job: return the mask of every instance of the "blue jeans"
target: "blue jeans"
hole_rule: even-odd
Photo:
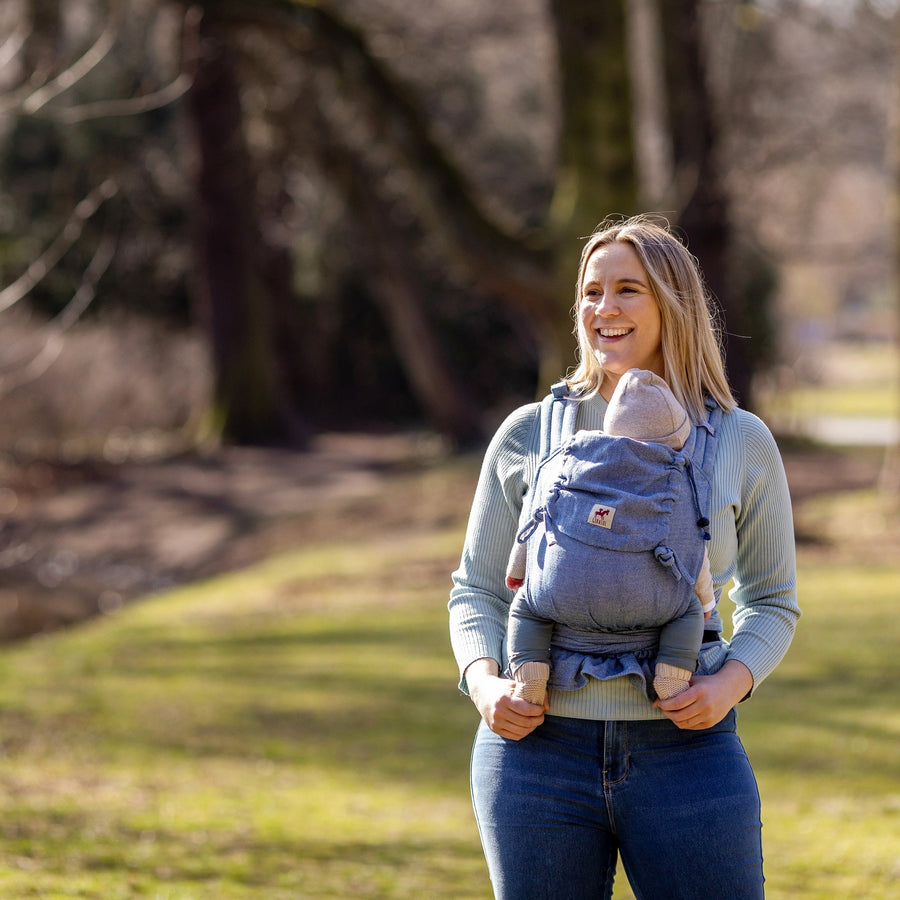
[[[544,723],[520,742],[506,740],[480,725],[472,756],[472,795],[480,834],[497,900],[610,900],[618,853],[637,900],[759,900],[764,896],[759,795],[754,775],[736,731],[734,710],[718,725],[705,731],[683,731],[667,720],[605,722],[546,716]]]

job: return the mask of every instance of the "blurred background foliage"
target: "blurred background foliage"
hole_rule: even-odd
[[[756,409],[765,391],[815,379],[833,341],[884,345],[897,339],[894,258],[897,4],[888,0],[686,0],[595,3],[590,0],[522,0],[515,3],[439,0],[425,5],[386,0],[6,0],[0,14],[0,395],[5,407],[0,442],[5,447],[93,447],[124,428],[179,446],[222,442],[303,446],[320,430],[428,426],[457,448],[479,444],[511,406],[545,391],[573,363],[570,310],[580,240],[606,215],[659,211],[684,233],[722,307],[730,376],[744,404]]]

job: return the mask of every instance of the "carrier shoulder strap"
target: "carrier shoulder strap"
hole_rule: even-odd
[[[570,396],[568,386],[564,380],[552,385],[551,390],[542,400],[538,412],[539,440],[539,453],[520,515],[520,528],[531,518],[533,497],[537,486],[537,475],[543,462],[568,438],[575,434],[578,405]]]
[[[540,462],[545,459],[569,437],[575,433],[578,404],[570,398],[567,382],[561,381],[553,385],[549,394],[543,399],[540,417]]]
[[[707,397],[705,404],[707,412],[707,419],[695,428],[695,443],[691,454],[693,464],[698,466],[711,481],[718,447],[719,428],[723,414],[720,406],[712,398]]]
[[[713,470],[718,447],[719,427],[722,416],[722,410],[712,398],[707,398],[705,404],[707,414],[705,420],[693,428],[690,446],[686,445],[684,449],[690,459],[686,472],[698,517],[697,525],[704,529],[703,536],[706,541],[711,539],[708,528],[710,524],[710,499]],[[698,481],[698,471],[702,476]]]

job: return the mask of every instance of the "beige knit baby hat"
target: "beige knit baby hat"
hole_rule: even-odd
[[[636,440],[666,444],[676,450],[681,450],[691,433],[691,424],[685,410],[679,403],[664,380],[649,370],[631,369],[621,376],[611,398],[604,419],[603,431],[611,435],[628,437]]]

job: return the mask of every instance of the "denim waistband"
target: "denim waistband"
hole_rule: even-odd
[[[688,744],[702,734],[736,733],[737,711],[733,708],[719,723],[705,730],[689,730],[681,729],[668,719],[622,720],[592,720],[556,717],[549,713],[544,723],[551,722],[551,730],[567,734],[578,743],[585,740],[589,743],[596,741],[619,741],[634,748],[648,748]]]

